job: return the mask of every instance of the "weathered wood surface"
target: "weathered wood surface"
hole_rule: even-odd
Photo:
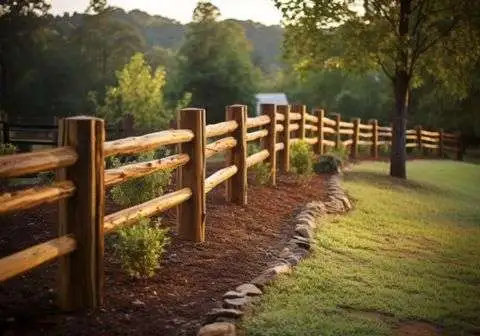
[[[305,116],[305,118],[306,120],[311,122],[316,123],[318,122],[318,117],[314,115],[308,114],[308,112]]]
[[[206,138],[207,138],[224,135],[233,131],[238,127],[238,123],[236,121],[232,120],[231,121],[219,122],[221,123],[206,125],[205,130],[206,134]]]
[[[378,136],[381,137],[392,137],[392,133],[390,132],[378,132]],[[415,137],[416,139],[416,136]]]
[[[154,150],[161,146],[184,143],[191,141],[194,137],[194,133],[190,130],[184,129],[180,129],[176,130],[169,130],[158,132],[136,137],[131,137],[113,141],[105,142],[104,147],[104,153],[105,157],[120,154],[131,154]]]
[[[405,147],[408,148],[417,147],[417,143],[415,142],[413,143],[406,143]]]
[[[391,134],[392,130],[392,127],[384,126],[378,126],[378,131],[381,132],[390,132]]]
[[[372,141],[359,140],[358,143],[358,145],[370,145],[370,147],[373,143]]]
[[[284,114],[280,113],[276,113],[276,119],[279,121],[284,121],[285,119],[285,118]]]
[[[227,180],[226,187],[226,200],[243,206],[247,204],[247,168],[246,164],[247,150],[247,143],[246,139],[247,127],[247,106],[236,105],[227,107],[226,114],[226,120],[235,120],[239,125],[237,129],[232,132],[232,137],[236,140],[237,144],[228,154],[226,158],[226,165],[229,166],[235,165],[238,169],[237,173]]]
[[[323,132],[326,134],[334,134],[336,133],[335,129],[328,127],[323,127]]]
[[[304,141],[311,145],[313,145],[317,144],[318,140],[318,138],[305,138]]]
[[[267,150],[263,150],[259,152],[252,155],[248,157],[247,158],[246,162],[247,168],[249,168],[254,165],[263,161],[269,157],[269,153]]]
[[[374,119],[370,120],[370,121],[372,133],[372,146],[370,151],[371,153],[372,158],[376,159],[377,157],[378,159],[378,147],[379,143],[378,132],[378,120]]]
[[[350,122],[348,122],[340,121],[340,127],[347,128],[353,128],[354,126],[354,124]]]
[[[205,181],[205,193],[209,192],[217,186],[229,179],[238,172],[238,168],[233,165],[219,170],[208,177]]]
[[[4,193],[0,195],[0,214],[27,209],[46,203],[50,203],[72,196],[75,191],[75,185],[70,181],[63,181],[61,182],[56,182],[48,186],[40,186],[18,191]]]
[[[331,147],[335,146],[335,142],[330,140],[325,140],[324,138],[323,142],[325,146],[329,146]]]
[[[299,129],[299,127],[298,123],[291,123],[289,126],[289,130],[290,132],[295,131]]]
[[[353,131],[352,138],[352,144],[350,152],[350,157],[355,160],[358,156],[358,150],[360,143],[360,137],[359,139],[360,129],[359,127],[360,123],[360,118],[354,118],[352,121],[353,128],[352,131]]]
[[[441,140],[438,138],[437,138],[425,136],[422,135],[421,138],[422,142],[430,142],[437,143]]]
[[[248,133],[246,135],[246,141],[248,142],[263,138],[264,137],[268,135],[268,130],[266,129],[262,129],[264,130],[259,130],[254,132]],[[280,124],[279,126],[281,126]]]
[[[373,130],[373,125],[361,124],[360,123],[359,128],[362,130]]]
[[[436,144],[424,144],[426,143],[422,144],[422,147],[427,148],[434,149],[438,149],[440,146]]]
[[[275,151],[280,151],[284,149],[284,143],[276,143],[275,146]]]
[[[301,114],[297,112],[290,112],[289,118],[292,122],[293,121],[301,120],[302,118]]]
[[[284,126],[281,124],[276,124],[275,128],[277,133],[285,131],[284,130]]]
[[[408,135],[417,135],[417,130],[413,129],[414,130],[406,130],[405,134]]]
[[[342,141],[343,146],[348,146],[353,144],[353,139],[349,139]]]
[[[323,142],[324,138],[324,127],[323,123],[324,113],[325,113],[323,109],[317,109],[314,111],[318,114],[317,121],[317,127],[318,131],[317,136],[318,142],[317,140],[317,145],[315,148],[315,153],[321,155],[323,154],[324,150],[324,146]]]
[[[422,136],[433,137],[437,137],[441,134],[439,132],[435,132],[423,130],[421,132]]]
[[[251,118],[247,118],[246,125],[247,129],[250,128],[256,127],[260,127],[270,123],[270,117],[269,117],[265,115],[261,115],[261,116]]]
[[[217,154],[224,152],[229,149],[234,148],[237,144],[237,142],[235,138],[230,136],[230,137],[223,138],[209,144],[205,147],[205,158],[207,159]]]
[[[375,135],[372,133],[360,133],[357,135],[361,138],[371,138]]]
[[[161,159],[131,164],[117,168],[111,169],[105,171],[105,186],[111,186],[128,181],[129,180],[145,176],[161,170],[175,169],[188,163],[190,157],[186,154],[176,154]]]
[[[183,189],[167,194],[130,208],[125,209],[109,215],[105,216],[104,223],[104,232],[108,233],[121,227],[137,223],[142,218],[147,217],[151,217],[167,210],[186,201],[192,197],[192,192],[190,188],[183,188]]]
[[[275,148],[277,136],[276,131],[276,126],[277,122],[276,117],[276,108],[275,104],[262,104],[261,109],[263,114],[269,116],[271,121],[266,127],[268,131],[268,135],[265,137],[265,141],[263,143],[263,148],[269,152],[268,162],[270,170],[269,183],[272,187],[276,185],[276,166],[277,162],[276,157],[276,152]]]
[[[306,124],[305,127],[306,130],[314,131],[314,132],[318,131],[318,127],[314,125]]]
[[[405,138],[407,140],[415,140],[416,142],[417,138],[417,135],[406,135]]]
[[[339,134],[346,135],[352,135],[354,134],[354,130],[352,129],[340,129],[339,132]]]
[[[7,178],[18,177],[24,175],[48,171],[69,166],[77,162],[78,156],[74,149],[70,147],[59,147],[57,148],[37,151],[29,153],[0,156],[0,178]]]
[[[0,259],[0,282],[24,273],[45,263],[72,252],[76,249],[76,242],[72,235],[68,235],[53,239],[43,243],[34,246]]]
[[[290,146],[289,148],[290,140],[290,132],[289,128],[290,122],[290,106],[286,105],[278,105],[276,111],[284,116],[283,125],[284,131],[281,135],[281,141],[283,145],[284,150],[279,154],[279,162],[281,171],[288,172],[290,168]]]
[[[336,125],[336,121],[327,117],[323,117],[323,124],[327,125],[328,126],[334,126]]]

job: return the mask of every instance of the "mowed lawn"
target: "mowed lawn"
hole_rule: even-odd
[[[347,215],[330,217],[321,221],[316,237],[318,246],[313,255],[298,266],[293,274],[284,276],[268,289],[260,304],[244,321],[242,332],[250,335],[480,335],[480,165],[447,161],[413,161],[408,164],[409,181],[402,181],[388,177],[388,165],[384,163],[362,163],[345,174],[344,186],[355,201],[355,210]]]

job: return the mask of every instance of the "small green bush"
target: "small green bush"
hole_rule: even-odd
[[[268,183],[270,179],[271,175],[271,164],[262,162],[257,164],[250,168],[249,168],[252,172],[254,176],[255,182],[259,185],[264,185]]]
[[[386,156],[390,155],[390,146],[386,143],[382,143],[378,148],[378,154],[381,156]]]
[[[145,278],[152,277],[160,266],[161,258],[171,240],[167,235],[168,229],[159,227],[159,222],[152,225],[149,219],[141,219],[138,224],[120,229],[117,233],[117,236],[113,244],[115,254],[119,259],[123,270],[130,276],[137,278]]]
[[[322,174],[327,173],[331,174],[335,173],[339,173],[343,165],[342,159],[335,155],[331,155],[327,154],[320,157],[318,162],[315,163],[314,167],[314,171],[318,174]]]
[[[259,152],[260,150],[261,152],[261,148],[259,144],[254,142],[249,142],[247,145],[247,156],[249,156]]]
[[[131,180],[116,186],[111,189],[110,193],[114,202],[122,206],[130,206],[142,203],[160,196],[164,193],[166,188],[170,183],[172,174],[170,170],[164,170],[139,178]],[[137,160],[130,161],[129,163],[149,161],[155,159],[155,152],[149,152],[139,155]],[[118,158],[113,158],[110,163],[113,168],[120,167],[122,164]]]
[[[341,144],[339,148],[331,147],[327,150],[326,154],[332,155],[336,157],[342,161],[343,162],[347,160],[349,156],[349,153],[347,147],[346,147]]]
[[[15,145],[8,143],[4,143],[6,144],[0,144],[0,156],[7,155],[15,154],[17,152],[17,148]]]
[[[312,172],[313,168],[313,158],[314,154],[312,150],[311,145],[304,141],[300,141],[294,143],[290,145],[290,162],[292,171],[297,174],[302,175],[308,174]]]

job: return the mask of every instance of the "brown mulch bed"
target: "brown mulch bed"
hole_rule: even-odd
[[[206,243],[198,244],[180,240],[174,234],[159,273],[149,280],[133,280],[123,273],[108,249],[105,258],[105,304],[99,312],[88,314],[61,314],[55,306],[56,263],[41,267],[26,274],[0,284],[0,331],[5,335],[127,335],[194,335],[208,310],[220,306],[222,294],[240,284],[247,282],[260,273],[274,258],[274,253],[280,250],[293,233],[290,219],[293,212],[308,201],[321,199],[325,196],[323,176],[315,176],[302,182],[289,175],[280,174],[275,188],[248,186],[248,206],[244,207],[226,203],[224,199],[224,189],[221,185],[207,195]],[[12,215],[0,217],[0,257],[55,237],[56,205],[48,205]],[[175,221],[173,210],[165,214],[162,222],[172,226]]]

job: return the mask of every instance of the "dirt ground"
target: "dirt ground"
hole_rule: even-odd
[[[291,236],[293,228],[290,219],[293,212],[308,201],[324,198],[324,177],[315,176],[308,180],[300,181],[291,176],[279,174],[277,187],[248,186],[248,206],[244,207],[228,204],[224,201],[224,186],[219,186],[207,195],[206,243],[198,244],[180,240],[173,234],[171,243],[157,275],[147,280],[134,280],[124,274],[108,249],[105,255],[105,304],[98,313],[70,315],[60,313],[55,306],[56,274],[56,263],[41,267],[26,274],[0,284],[0,331],[5,335],[193,335],[209,310],[220,306],[222,294],[236,286],[252,279],[274,259],[273,253],[279,250]],[[56,223],[56,205],[47,205],[38,208],[6,216],[0,217],[0,257],[55,237]],[[163,214],[163,224],[174,226],[174,210]],[[116,208],[109,204],[107,213]]]

